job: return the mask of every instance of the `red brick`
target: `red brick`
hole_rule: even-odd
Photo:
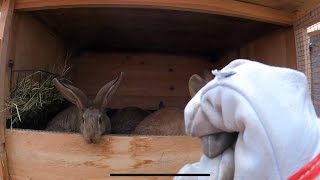
[[[318,95],[316,94],[320,94],[320,89],[312,89],[312,93]]]
[[[313,72],[320,72],[320,67],[315,67],[317,68],[313,68],[312,71]]]
[[[316,78],[318,79],[313,79],[312,82],[315,83],[320,84],[320,78]]]

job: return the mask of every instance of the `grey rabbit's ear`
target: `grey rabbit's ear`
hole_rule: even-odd
[[[202,78],[199,75],[195,74],[191,76],[189,80],[189,92],[191,97],[193,97],[202,87],[206,85],[207,82]]]
[[[96,106],[104,108],[106,108],[107,105],[110,101],[113,95],[117,90],[119,87],[124,76],[124,72],[121,72],[119,76],[115,79],[111,81],[102,87],[97,94],[93,102]]]
[[[88,105],[88,99],[86,95],[79,89],[75,87],[69,82],[63,79],[59,80],[57,78],[53,78],[53,83],[60,93],[69,101],[76,105],[79,109],[84,110]]]
[[[212,80],[214,79],[214,75],[208,70],[206,70],[208,69],[204,70],[203,74],[204,78],[207,83]]]

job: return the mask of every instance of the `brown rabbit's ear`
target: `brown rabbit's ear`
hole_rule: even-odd
[[[191,76],[189,80],[189,92],[191,97],[193,97],[202,87],[206,85],[207,82],[202,78],[199,75],[195,74]]]
[[[100,107],[105,108],[110,101],[112,96],[116,92],[119,87],[124,76],[124,72],[121,72],[119,76],[115,79],[111,81],[102,87],[97,94],[93,102],[96,106]]]
[[[204,70],[203,74],[204,78],[207,83],[212,80],[214,79],[214,75],[208,70],[206,70],[208,69]]]
[[[53,83],[55,86],[64,97],[69,101],[76,105],[79,109],[83,110],[87,107],[88,103],[88,99],[86,95],[79,89],[75,87],[69,82],[65,80],[59,80],[55,78],[53,79]]]

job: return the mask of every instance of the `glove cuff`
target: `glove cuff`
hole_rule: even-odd
[[[287,179],[289,180],[308,180],[313,179],[320,178],[320,153],[308,163],[299,170],[294,174]]]

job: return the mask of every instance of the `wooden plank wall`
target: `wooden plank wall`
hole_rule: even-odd
[[[169,107],[178,107],[183,108],[190,99],[188,89],[188,79],[193,73],[202,74],[204,69],[221,69],[231,61],[238,58],[244,58],[254,60],[268,64],[277,66],[288,67],[295,69],[297,68],[296,61],[296,54],[293,28],[288,28],[273,32],[246,44],[243,47],[231,50],[218,60],[211,64],[208,57],[181,55],[174,55],[151,53],[105,53],[85,52],[79,56],[73,58],[71,62],[74,64],[73,71],[75,73],[74,80],[79,87],[92,98],[93,98],[101,86],[116,77],[120,71],[124,71],[126,74],[125,78],[120,88],[115,97],[109,105],[114,108],[119,108],[127,106],[136,106],[147,109],[156,109],[160,101],[164,101]]]
[[[146,137],[104,136],[100,144],[86,144],[81,136],[77,134],[62,134],[39,132],[8,130],[6,131],[8,156],[9,166],[9,173],[12,179],[52,179],[56,180],[63,179],[88,179],[92,180],[105,179],[128,179],[128,177],[110,177],[110,173],[177,173],[183,165],[199,161],[201,153],[200,141],[196,138],[186,136],[156,137]],[[139,177],[135,179],[172,179],[172,177],[147,177],[145,178]]]
[[[136,106],[147,109],[157,109],[159,102],[162,101],[169,107],[178,107],[183,108],[190,99],[188,88],[188,81],[191,75],[196,73],[202,75],[204,68],[212,69],[217,68],[209,62],[208,57],[189,56],[149,53],[102,53],[86,52],[79,56],[72,59],[72,63],[74,64],[75,82],[89,97],[93,97],[103,85],[117,76],[120,71],[125,72],[125,78],[118,92],[111,102],[110,106],[114,108],[119,108],[127,106]]]
[[[222,62],[228,63],[233,60],[239,58],[244,58],[257,61],[271,65],[277,66],[286,67],[297,69],[296,54],[294,34],[293,28],[288,28],[273,32],[246,44],[243,47],[231,50],[218,60]]]
[[[12,49],[11,56],[14,61],[14,69],[19,70],[44,70],[53,71],[53,65],[58,65],[62,66],[63,60],[64,51],[64,47],[62,41],[56,36],[45,26],[27,13],[16,13],[14,17],[13,26],[13,36],[12,41],[15,41]]]

